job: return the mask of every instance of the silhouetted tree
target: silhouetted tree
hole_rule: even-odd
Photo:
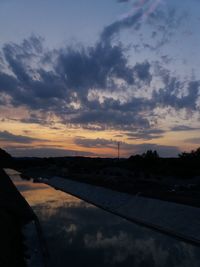
[[[190,151],[192,152],[184,152],[180,154],[179,153],[179,158],[184,159],[200,159],[200,147],[195,150]]]
[[[151,160],[152,158],[152,160],[160,158],[159,157],[159,155],[156,150],[152,151],[153,150],[147,150],[147,152],[142,154],[142,156],[144,159],[148,159]]]

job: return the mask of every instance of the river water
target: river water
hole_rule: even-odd
[[[34,210],[40,221],[50,256],[50,261],[54,267],[126,267],[198,267],[200,266],[200,248],[183,242],[168,236],[137,225],[119,217],[111,214],[68,194],[58,191],[46,185],[33,183],[30,181],[22,181],[19,175],[14,171],[9,171],[10,176],[19,190]]]

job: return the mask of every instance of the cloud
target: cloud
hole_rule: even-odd
[[[150,73],[150,68],[151,66],[149,62],[147,61],[144,62],[139,64],[139,63],[136,64],[134,68],[135,72],[139,79],[143,81],[148,81],[146,82],[150,83],[152,79],[152,75]]]
[[[35,42],[38,46],[41,40],[35,41],[31,46],[32,39],[27,41],[25,39],[21,45],[11,44],[4,46],[4,51],[8,66],[14,75],[1,73],[0,86],[2,83],[2,92],[8,95],[10,104],[17,107],[23,105],[27,106],[29,109],[54,113],[57,116],[65,123],[84,124],[83,127],[88,127],[88,123],[104,124],[108,123],[112,127],[118,123],[134,124],[143,126],[148,124],[147,119],[139,118],[136,109],[136,105],[139,106],[138,100],[134,99],[134,113],[126,114],[125,105],[122,105],[113,99],[108,97],[102,105],[97,101],[89,101],[87,97],[89,90],[94,88],[100,90],[112,91],[118,88],[117,80],[123,81],[123,87],[134,86],[134,75],[142,82],[146,83],[150,79],[150,75],[149,71],[150,65],[147,61],[141,64],[137,63],[135,67],[130,67],[122,45],[112,45],[109,43],[104,44],[99,41],[94,47],[82,48],[69,48],[56,51],[56,59],[52,66],[52,70],[47,71],[44,67],[33,69],[31,58],[35,56]],[[39,122],[38,117],[30,115],[32,117],[23,119],[26,123]],[[43,47],[38,50],[43,52]],[[108,116],[103,116],[106,111]],[[80,108],[74,108],[77,104]],[[101,118],[107,119],[105,122]],[[46,57],[43,54],[42,58]]]
[[[83,112],[79,114],[69,122],[82,125],[96,125],[100,127],[100,126],[104,125],[104,129],[108,128],[113,129],[117,129],[122,130],[129,129],[132,127],[146,128],[150,127],[148,119],[142,118],[144,117],[137,115],[137,111],[133,112],[126,110],[128,111],[123,111],[123,104],[121,108],[122,109],[117,110],[117,107],[116,109],[112,109],[108,106],[103,109],[100,106],[99,110],[98,108]]]
[[[42,38],[34,36],[24,40],[21,44],[9,43],[4,45],[1,56],[0,81],[0,105],[8,105],[10,108],[24,106],[29,110],[29,117],[21,119],[21,122],[43,124],[50,123],[49,116],[55,117],[64,124],[75,127],[81,127],[88,130],[97,131],[112,129],[128,132],[128,138],[149,140],[161,137],[165,133],[158,129],[155,133],[152,124],[161,115],[156,113],[158,107],[162,109],[168,108],[177,112],[184,109],[192,113],[199,111],[199,90],[200,82],[194,78],[182,80],[178,77],[172,76],[169,70],[165,69],[162,64],[163,60],[157,64],[157,69],[154,63],[147,60],[139,62],[133,58],[130,63],[127,49],[118,41],[113,41],[113,37],[123,30],[136,27],[139,31],[142,17],[146,9],[140,8],[138,12],[115,22],[105,27],[99,39],[93,46],[85,47],[81,45],[73,46],[51,50],[44,49]],[[158,29],[166,35],[166,30],[169,26],[178,24],[174,11],[163,11],[166,16],[161,16],[161,9],[151,13],[148,23],[154,25],[155,21],[165,23],[165,28],[161,27]],[[95,98],[89,98],[89,94],[94,94]],[[153,85],[157,82],[157,87]]]
[[[116,141],[104,139],[103,138],[91,139],[76,137],[74,141],[75,141],[75,145],[76,144],[83,147],[92,148],[115,148],[118,142]]]
[[[179,126],[175,126],[171,128],[171,131],[192,131],[197,130],[200,128],[190,127],[186,125],[177,125]]]
[[[23,104],[29,106],[33,109],[37,109],[48,108],[50,105],[53,109],[58,105],[58,101],[64,99],[62,106],[65,106],[76,98],[75,93],[80,97],[86,95],[89,89],[94,88],[105,88],[115,87],[115,80],[120,79],[130,85],[134,83],[133,74],[133,68],[128,65],[128,60],[121,45],[104,44],[100,41],[93,47],[84,48],[82,47],[61,49],[51,54],[55,57],[50,70],[46,70],[41,63],[47,54],[38,54],[34,51],[30,50],[29,46],[33,49],[36,41],[31,46],[32,38],[24,41],[21,45],[11,44],[6,44],[3,49],[7,67],[14,75],[0,72],[0,90],[11,96],[11,104],[15,106]],[[33,68],[33,62],[39,60],[38,68]],[[30,44],[25,46],[24,43]]]
[[[95,88],[108,88],[110,84],[115,84],[115,80],[116,78],[124,80],[128,84],[134,84],[133,73],[133,69],[128,64],[128,60],[125,55],[123,47],[119,45],[112,45],[109,43],[105,43],[99,42],[93,47],[89,47],[86,49],[82,47],[78,49],[69,48],[60,51],[56,67],[56,71],[65,81],[67,88],[75,90],[79,94],[83,92],[85,94],[88,89]]]
[[[120,3],[125,2],[129,2],[131,0],[118,0],[116,1]]]
[[[137,132],[131,132],[125,133],[127,136],[129,140],[134,140],[138,139],[149,140],[161,138],[164,135],[165,131],[160,129],[143,129]]]
[[[191,111],[196,111],[198,108],[197,102],[198,104],[199,95],[200,81],[191,81],[186,85],[185,83],[181,83],[177,78],[169,78],[171,79],[166,79],[165,83],[165,87],[157,91],[153,91],[152,99],[156,102],[161,106],[168,106],[173,108],[177,110],[185,108]],[[185,90],[184,90],[187,85],[186,95],[179,96],[177,95],[181,93],[183,94]]]
[[[9,94],[11,93],[13,89],[17,87],[18,83],[18,80],[14,77],[5,73],[1,72],[0,73],[0,92],[5,92]]]
[[[7,103],[16,107],[24,105],[29,109],[31,114],[29,118],[24,118],[22,122],[33,123],[45,123],[49,113],[53,114],[59,118],[64,124],[78,125],[86,129],[117,129],[125,130],[139,128],[150,128],[150,122],[154,109],[158,106],[162,108],[169,107],[176,110],[187,109],[193,112],[198,110],[199,87],[200,82],[195,80],[187,81],[181,81],[176,77],[170,76],[170,72],[158,64],[155,66],[146,60],[131,66],[128,61],[125,51],[121,45],[113,45],[109,43],[98,42],[92,47],[85,48],[81,47],[73,48],[59,49],[52,53],[55,58],[51,63],[47,70],[45,66],[41,63],[46,54],[43,49],[41,40],[32,39],[28,40],[24,40],[21,45],[11,44],[4,46],[5,57],[7,60],[8,67],[13,73],[0,72],[0,90],[2,99],[6,98]],[[146,85],[151,88],[151,82],[154,77],[161,79],[163,86],[150,92],[147,97],[143,92]],[[88,95],[93,90],[99,91],[95,99],[89,99]],[[30,111],[37,111],[45,114],[41,119]],[[39,67],[33,67],[33,59],[40,62]],[[139,97],[134,95],[139,89],[141,92]],[[123,91],[123,98],[116,96]],[[6,101],[1,101],[0,104],[4,105]],[[108,94],[115,93],[115,97]],[[101,97],[102,93],[106,96]]]
[[[46,142],[47,140],[35,138],[30,137],[21,135],[15,135],[7,131],[0,131],[0,141],[6,142],[8,143],[12,142],[13,143],[18,143],[29,144],[34,142],[43,141],[41,142]]]
[[[120,142],[120,144],[121,150],[125,152],[126,156],[129,156],[133,154],[141,154],[147,151],[148,150],[156,150],[160,156],[165,157],[177,157],[177,156],[180,152],[179,148],[175,146],[169,146],[154,144],[147,143],[137,144],[132,144],[124,142]],[[75,138],[74,141],[77,145],[87,148],[102,148],[100,149],[111,148],[116,149],[117,147],[118,141],[105,139],[101,138],[94,139],[84,138]]]
[[[27,123],[36,124],[40,124],[45,125],[47,123],[45,118],[43,119],[38,116],[35,114],[29,114],[31,115],[27,118],[24,118],[20,120],[22,123]]]
[[[53,113],[49,112],[46,111],[46,113],[40,112],[34,112],[36,113],[29,112],[29,113],[28,117],[23,117],[25,118],[20,119],[20,122],[25,123],[35,124],[39,124],[43,126],[47,126],[53,129],[53,128],[58,129],[58,127],[55,127],[55,123],[53,119],[54,115]]]
[[[32,36],[28,39],[24,39],[21,45],[19,45],[12,43],[5,44],[3,48],[4,57],[9,64],[9,66],[12,71],[18,79],[19,81],[27,83],[30,79],[29,72],[29,62],[34,56],[34,58],[39,54],[43,52],[42,40],[40,37]],[[28,60],[28,65],[27,63]]]
[[[5,147],[9,154],[10,153],[12,156],[17,157],[57,157],[76,156],[94,156],[94,154],[90,152],[63,149],[59,148],[45,147],[46,148],[42,147],[32,148],[34,147],[28,148],[27,147],[23,148],[24,147],[19,148],[9,147]]]
[[[156,0],[152,2],[151,0],[146,0],[142,1],[136,1],[132,4],[132,8],[125,14],[124,14],[120,20],[116,21],[109,25],[105,27],[102,33],[101,38],[103,41],[110,42],[114,36],[123,30],[133,28],[138,31],[145,22],[146,22],[147,18],[150,18],[150,24],[153,23],[157,26],[159,22],[163,22],[164,20],[165,24],[163,25],[169,24],[166,26],[175,26],[174,20],[175,10],[170,9],[166,8],[163,11],[160,7],[161,2],[160,0]],[[119,3],[124,2],[130,2],[127,0],[118,0]],[[165,29],[165,38],[167,34],[166,28]],[[162,43],[164,40],[163,38]],[[166,37],[165,40],[166,42]]]
[[[191,138],[183,140],[187,143],[198,144],[199,146],[200,142],[200,138]]]
[[[105,42],[109,42],[112,40],[113,36],[117,34],[122,30],[132,28],[133,26],[137,27],[137,30],[140,27],[139,19],[141,19],[143,14],[142,11],[142,10],[137,13],[131,16],[129,16],[121,20],[116,21],[104,28],[104,29],[101,35],[101,40]],[[139,23],[139,24],[136,25],[136,23]]]
[[[104,29],[106,37],[105,40],[110,41],[123,30],[134,29],[134,38],[133,45],[135,48],[135,52],[142,52],[147,49],[154,53],[158,54],[160,49],[168,44],[173,40],[171,36],[176,36],[180,26],[182,22],[186,21],[188,17],[188,9],[184,11],[184,7],[180,8],[176,8],[176,4],[172,5],[170,2],[166,4],[161,0],[141,0],[143,1],[137,0],[139,1],[132,1],[131,5],[132,5],[128,12],[122,15],[120,20],[113,23]],[[143,35],[143,29],[145,33]]]

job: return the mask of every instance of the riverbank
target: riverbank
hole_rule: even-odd
[[[122,267],[132,266],[139,267],[143,266],[156,267],[175,267],[179,266],[186,267],[191,266],[196,267],[200,267],[199,247],[190,244],[161,233],[134,223],[121,217],[106,211],[69,194],[62,192],[42,183],[32,183],[32,180],[20,180],[20,174],[10,170],[6,170],[13,182],[34,211],[40,221],[47,247],[49,252],[50,266],[62,267],[69,266],[80,267],[84,266],[107,267],[113,266],[118,267]],[[110,200],[102,195],[96,193],[95,187],[93,191],[89,191],[89,196],[101,198],[106,206],[106,201],[110,202]],[[119,207],[120,203],[116,200],[115,205]],[[80,192],[85,186],[80,186]],[[112,198],[112,194],[108,195]]]
[[[196,166],[197,162],[192,160],[193,165],[189,164],[191,162],[180,159],[167,159],[159,158],[152,161],[135,156],[135,157],[128,159],[116,159],[94,158],[69,157],[61,158],[33,158],[15,159],[15,169],[19,170],[23,175],[23,179],[35,178],[36,181],[42,178],[50,179],[55,176],[61,177],[72,180],[106,188],[120,192],[152,198],[188,205],[196,207],[200,207],[200,172],[199,167]]]
[[[199,208],[192,207],[180,204],[135,195],[135,196],[125,193],[116,192],[112,190],[75,181],[64,179],[59,177],[55,177],[50,179],[47,183],[56,189],[69,193],[86,201],[104,209],[136,223],[170,235],[188,242],[194,243],[200,246],[200,227],[199,223],[200,219],[200,212]]]
[[[1,235],[0,244],[0,267],[26,267],[25,256],[24,237],[22,233],[22,227],[35,218],[33,213],[29,206],[17,190],[7,174],[0,168],[0,229],[0,237]]]

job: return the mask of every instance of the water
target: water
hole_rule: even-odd
[[[196,267],[200,267],[200,249],[196,247],[165,235],[134,224],[100,209],[68,194],[58,191],[43,184],[36,184],[26,181],[21,181],[18,175],[13,172],[12,174],[13,180],[26,199],[33,208],[41,223],[47,243],[48,249],[50,253],[50,260],[53,267],[62,267],[66,266],[79,267],[102,267],[107,266],[144,267],[174,267],[186,267],[191,266]]]

